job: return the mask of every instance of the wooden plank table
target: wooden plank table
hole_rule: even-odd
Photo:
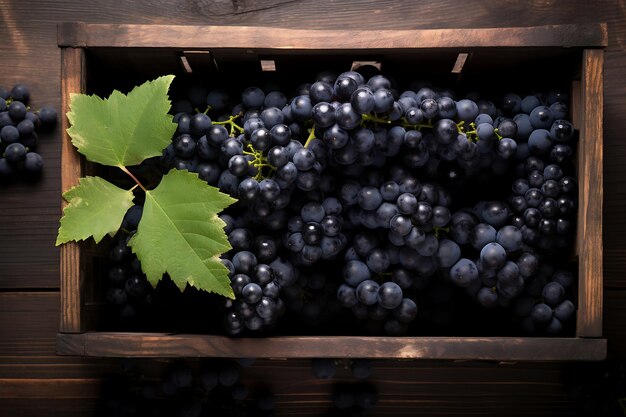
[[[623,184],[626,172],[626,144],[622,137],[626,127],[626,85],[623,81],[626,70],[626,11],[620,1],[593,2],[578,0],[558,2],[525,2],[428,0],[419,3],[385,0],[374,2],[345,1],[331,4],[316,1],[270,0],[218,1],[105,0],[98,2],[63,0],[57,2],[0,0],[0,53],[4,63],[0,71],[0,85],[9,86],[20,81],[30,85],[35,105],[51,104],[60,109],[60,52],[56,44],[56,26],[58,22],[179,24],[250,25],[329,29],[345,28],[378,30],[428,28],[485,27],[608,22],[609,44],[605,54],[604,91],[604,270],[605,292],[604,335],[608,337],[610,354],[625,358],[626,288],[626,188]],[[44,177],[39,184],[16,184],[0,190],[0,289],[13,300],[10,304],[0,296],[0,390],[0,405],[0,415],[92,415],[98,402],[89,391],[76,392],[75,378],[92,380],[105,372],[103,362],[59,358],[53,354],[59,319],[59,251],[54,245],[60,210],[60,126],[53,134],[43,136],[40,148],[46,164]],[[380,379],[390,383],[411,374],[418,378],[404,391],[398,391],[399,383],[381,401],[382,415],[415,415],[418,409],[423,416],[457,415],[461,412],[485,415],[571,415],[575,407],[563,388],[563,365],[547,364],[486,368],[470,364],[437,363],[420,366],[396,365],[381,371]],[[279,398],[289,414],[296,415],[307,409],[310,414],[325,410],[327,398],[313,384],[311,404],[294,388]],[[254,372],[271,373],[287,388],[298,380],[316,382],[305,379],[310,372],[306,363],[300,363],[284,368],[273,362],[263,364]],[[30,397],[40,381],[55,380],[56,392],[44,390],[48,398]],[[53,300],[43,307],[42,298]]]

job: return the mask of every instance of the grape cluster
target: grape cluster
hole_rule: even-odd
[[[477,120],[478,127],[490,124],[498,135],[502,134],[514,139],[515,146],[511,154],[513,165],[512,193],[506,201],[480,201],[472,208],[454,213],[452,220],[452,239],[460,245],[469,244],[477,251],[473,260],[462,258],[449,271],[450,280],[468,291],[483,307],[509,306],[514,299],[513,316],[524,317],[523,328],[530,333],[558,334],[562,329],[563,323],[570,320],[575,311],[573,302],[565,299],[566,289],[572,283],[571,275],[566,285],[558,282],[539,285],[542,268],[548,268],[547,262],[556,262],[559,252],[567,249],[571,244],[577,206],[576,197],[577,186],[573,175],[572,148],[575,132],[573,125],[567,120],[567,106],[562,102],[568,98],[558,92],[547,96],[531,95],[522,98],[514,94],[507,94],[502,101],[501,115],[495,118],[493,124],[487,117],[479,125]],[[496,153],[503,158],[500,147],[505,139],[499,141]],[[527,296],[529,292],[533,293],[532,299]],[[456,255],[461,253],[454,247]]]
[[[43,107],[37,112],[32,112],[28,106],[30,99],[30,91],[24,84],[16,84],[10,91],[0,86],[0,180],[12,179],[21,174],[31,177],[35,177],[40,174],[43,168],[43,160],[40,154],[35,151],[38,144],[38,133],[52,129],[56,123],[57,117],[56,111],[50,107]]]
[[[572,298],[572,285],[574,281],[573,275],[569,271],[561,270],[554,271],[551,267],[545,265],[527,286],[523,295],[518,298],[513,306],[514,313],[521,322],[523,329],[529,333],[542,333],[553,335],[561,333],[565,323],[571,320],[575,314],[576,308],[573,302],[567,298]]]
[[[559,334],[562,330],[564,323],[570,320],[575,312],[574,303],[565,297],[573,297],[570,290],[574,279],[571,273],[558,269],[550,280],[553,269],[548,263],[543,262],[540,255],[530,242],[526,242],[523,230],[512,224],[515,220],[506,204],[500,201],[480,202],[472,210],[460,211],[453,215],[451,228],[453,241],[447,241],[450,263],[455,262],[445,273],[447,278],[456,285],[465,289],[478,303],[487,308],[512,306],[513,316],[521,320],[522,328],[529,333]],[[461,258],[461,247],[468,243],[475,251],[477,259]],[[445,241],[440,241],[440,248]]]
[[[461,287],[484,308],[508,307],[512,312],[515,300],[525,297],[544,265],[556,264],[571,243],[577,205],[572,159],[575,130],[567,119],[567,96],[562,93],[520,95],[506,94],[497,104],[472,92],[458,100],[452,90],[438,90],[423,82],[414,83],[409,90],[399,90],[393,79],[368,66],[336,75],[323,71],[312,84],[302,84],[291,99],[275,87],[248,87],[240,95],[194,86],[174,106],[177,131],[160,161],[164,168],[186,169],[239,200],[222,215],[232,250],[223,257],[237,299],[226,302],[226,328],[229,334],[272,329],[287,310],[310,324],[334,311],[337,304],[350,309],[353,317],[371,331],[399,335],[408,333],[420,317],[417,303],[426,295]],[[313,278],[320,269],[329,271],[324,279]],[[536,325],[538,332],[545,332],[546,326]],[[327,298],[334,291],[334,303]]]
[[[299,268],[298,281],[291,286],[284,288],[281,293],[284,298],[287,309],[286,319],[302,330],[310,329],[314,335],[336,323],[341,314],[341,307],[336,298],[337,284],[332,279],[328,279],[325,272],[313,269]]]
[[[452,216],[448,207],[451,202],[450,195],[442,188],[432,183],[420,183],[407,169],[394,165],[391,169],[392,178],[386,182],[382,173],[373,170],[360,181],[348,180],[340,187],[340,195],[344,204],[348,208],[347,215],[351,226],[357,230],[346,253],[343,271],[344,284],[338,289],[338,297],[343,306],[350,307],[358,319],[386,320],[384,327],[388,334],[404,334],[407,330],[406,324],[412,322],[417,316],[417,306],[414,297],[406,297],[405,292],[424,288],[432,275],[446,263],[439,251],[441,244],[438,235],[444,231]]]
[[[122,222],[121,231],[113,242],[109,252],[108,285],[106,297],[109,306],[114,312],[113,316],[117,322],[132,327],[139,317],[146,314],[153,303],[153,289],[142,270],[139,260],[128,245],[129,238],[135,233],[141,217],[143,209],[141,205],[134,205],[127,212]]]
[[[223,262],[228,269],[232,287],[237,300],[225,300],[226,314],[224,320],[228,333],[232,335],[240,334],[244,329],[256,331],[272,327],[280,316],[284,314],[286,307],[283,300],[280,296],[282,289],[293,285],[297,278],[295,270],[292,264],[278,255],[276,239],[267,235],[261,235],[254,238],[250,229],[244,224],[237,224],[231,215],[221,215],[226,224],[225,229],[233,249],[223,257]]]
[[[224,320],[229,334],[234,335],[239,334],[246,328],[253,331],[261,330],[262,328],[274,325],[279,317],[284,313],[285,307],[283,300],[279,297],[281,289],[280,279],[275,277],[274,271],[278,269],[282,271],[286,268],[290,268],[286,262],[278,258],[269,265],[256,263],[256,258],[252,252],[243,251],[235,254],[231,263],[227,258],[223,261],[229,268],[233,265],[231,271],[231,285],[237,298],[236,301],[229,300],[225,302],[227,312]]]
[[[523,232],[525,242],[546,251],[553,251],[555,247],[566,248],[574,229],[573,224],[576,214],[576,183],[573,177],[565,175],[561,167],[554,163],[545,165],[541,159],[531,156],[525,160],[523,173],[528,177],[517,179],[513,184],[513,194],[510,198],[509,204],[515,215],[514,222]]]
[[[300,215],[288,219],[287,232],[284,237],[284,247],[298,255],[298,260],[301,265],[311,265],[323,259],[333,259],[343,250],[347,242],[345,234],[341,233],[343,222],[343,217],[341,217],[342,205],[336,198],[327,198],[322,203],[312,202],[307,203],[301,208]]]

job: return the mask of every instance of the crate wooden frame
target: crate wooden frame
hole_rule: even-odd
[[[572,118],[580,133],[578,157],[579,207],[576,252],[579,258],[579,279],[576,336],[567,338],[509,337],[297,337],[235,338],[211,335],[103,332],[88,331],[85,310],[85,256],[82,244],[69,243],[61,247],[61,315],[60,332],[57,337],[57,353],[64,355],[130,357],[241,357],[277,358],[346,357],[516,361],[572,361],[601,360],[606,357],[606,340],[602,338],[602,307],[603,285],[602,252],[603,156],[603,59],[608,37],[606,24],[561,25],[515,28],[401,30],[358,31],[354,30],[302,30],[250,27],[138,25],[63,23],[58,26],[58,44],[61,48],[62,72],[62,115],[67,114],[71,94],[86,91],[85,49],[98,47],[169,48],[180,50],[293,50],[340,51],[431,50],[441,48],[466,52],[476,48],[582,48],[581,80],[572,84]],[[84,171],[84,164],[66,132],[70,122],[63,116],[62,163],[62,191],[75,186]]]

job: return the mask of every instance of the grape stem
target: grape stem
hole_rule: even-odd
[[[391,121],[373,114],[362,114],[362,120],[361,125],[364,126],[364,123],[368,121],[373,122],[377,124],[378,123],[390,124],[392,123]]]
[[[248,143],[247,145],[248,151],[243,150],[242,154],[250,156],[254,158],[248,161],[248,164],[254,167],[258,170],[254,178],[258,181],[270,177],[277,168],[270,164],[266,156],[264,156],[262,151],[259,151],[254,148],[252,144]],[[262,171],[264,168],[269,168],[269,172],[268,175],[264,175]]]
[[[476,128],[476,124],[473,122],[469,123],[469,128],[470,126],[471,130],[466,130],[464,124],[465,126],[465,121],[460,121],[457,125],[458,132],[466,135],[468,141],[473,142],[477,142],[479,138],[478,137]]]
[[[131,191],[138,186],[145,192],[147,192],[147,190],[141,183],[126,167],[122,166],[118,166],[120,169],[133,179],[133,181],[137,184],[131,188]]]
[[[230,135],[233,136],[236,130],[238,133],[242,133],[245,131],[242,127],[235,123],[235,120],[241,116],[243,114],[239,113],[239,114],[232,116],[230,116],[227,120],[223,121],[213,121],[212,124],[219,125],[228,125],[230,128]]]
[[[430,123],[425,123],[427,124],[422,123],[418,124],[409,124],[404,118],[401,124],[403,128],[411,128],[415,130],[421,131],[421,129],[425,128],[432,129],[434,126]]]
[[[308,148],[309,145],[315,137],[315,127],[313,126],[310,130],[309,135],[304,145],[304,148]]]
[[[390,278],[392,275],[392,273],[390,272],[384,272],[380,273],[377,273],[379,279],[381,279],[385,280],[386,278]]]
[[[201,110],[197,107],[194,109],[196,113],[199,113],[207,115],[209,111],[211,108],[211,106],[207,106],[206,110],[204,111],[199,111]]]
[[[438,240],[440,237],[440,235],[441,231],[450,232],[450,227],[438,227],[436,226],[433,228],[435,232],[435,236]]]

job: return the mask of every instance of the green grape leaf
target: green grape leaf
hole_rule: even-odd
[[[213,292],[230,298],[234,298],[227,270],[218,257],[232,248],[223,229],[225,224],[216,214],[237,201],[199,179],[198,174],[172,169],[154,190],[147,191],[143,212],[137,232],[128,243],[141,262],[144,273],[154,287],[166,272],[181,291],[185,288],[186,284],[209,292]]]
[[[148,158],[161,155],[163,149],[171,143],[172,136],[176,129],[176,124],[172,122],[173,117],[168,114],[171,105],[168,95],[168,90],[174,76],[169,74],[134,88],[127,96],[115,89],[108,99],[103,99],[95,95],[75,94],[71,95],[70,111],[66,114],[72,126],[67,131],[73,144],[88,160],[105,165],[122,167],[136,165]]]
[[[84,240],[92,236],[97,244],[106,234],[113,235],[119,228],[126,212],[133,204],[133,194],[131,190],[124,190],[99,177],[85,177],[80,179],[78,185],[65,192],[63,196],[69,204],[64,208],[56,242],[57,246],[66,242]]]

